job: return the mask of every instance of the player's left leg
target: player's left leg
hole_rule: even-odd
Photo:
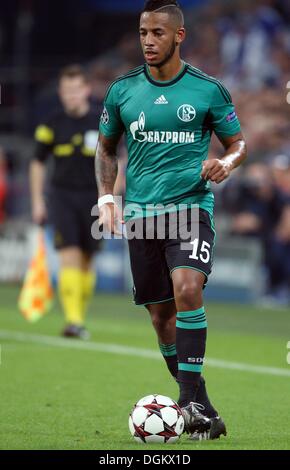
[[[150,314],[152,323],[157,335],[160,351],[173,378],[177,381],[178,371],[178,364],[176,348],[176,308],[175,301],[171,300],[167,302],[152,304],[147,304],[146,307]],[[204,408],[203,414],[210,418],[218,416],[218,413],[211,403],[207,393],[205,379],[201,376],[198,390],[196,396],[196,401],[201,404]]]
[[[218,417],[216,411],[212,409],[213,417],[205,423],[203,418],[204,412],[204,406],[200,407],[198,403],[198,392],[201,382],[201,372],[205,354],[206,344],[207,325],[202,292],[205,279],[205,275],[202,273],[193,269],[183,268],[178,268],[172,272],[175,300],[177,310],[176,321],[176,345],[178,361],[178,381],[180,389],[179,405],[182,407],[185,419],[186,431],[190,433],[193,440],[210,439],[218,438],[222,434],[226,434],[226,429],[224,423],[220,417]]]
[[[212,254],[215,237],[214,227],[210,216],[205,210],[199,210],[198,215],[195,208],[180,215],[178,219],[179,237],[170,237],[170,217],[168,228],[168,237],[166,241],[165,251],[168,267],[170,271],[173,284],[174,296],[177,311],[176,318],[176,347],[178,359],[178,381],[180,388],[179,404],[184,409],[187,432],[193,433],[196,431],[198,438],[208,438],[213,439],[226,432],[224,424],[218,416],[216,411],[209,402],[205,387],[205,382],[201,378],[201,374],[206,346],[207,324],[205,311],[203,303],[203,290],[212,267]],[[206,407],[209,407],[210,423],[205,424],[200,416],[200,410],[204,416]],[[200,402],[201,394],[204,402],[203,408],[195,405]],[[187,227],[187,232],[182,233],[182,227]],[[201,426],[195,426],[201,420]]]
[[[176,321],[176,344],[178,360],[178,381],[180,388],[180,393],[179,402],[180,406],[186,406],[191,402],[196,402],[197,393],[200,383],[200,379],[205,353],[207,329],[207,325],[202,293],[205,277],[203,273],[192,269],[180,268],[172,271],[172,277],[177,314]]]
[[[200,375],[199,371],[198,378],[193,374],[188,377],[181,376],[182,372],[179,365],[184,366],[185,361],[184,356],[185,352],[192,357],[196,357],[194,344],[189,344],[192,340],[192,334],[190,338],[183,336],[178,338],[178,331],[176,317],[176,309],[175,302],[169,301],[170,302],[155,304],[147,304],[146,307],[150,313],[153,325],[157,333],[161,351],[165,359],[170,372],[176,377],[180,387],[180,393],[179,404],[183,410],[185,422],[185,427],[186,431],[191,433],[198,431],[203,433],[209,431],[211,426],[210,419],[201,414],[196,404],[189,404],[192,402],[196,402],[196,397],[199,385]],[[204,350],[202,353],[198,350],[198,356],[204,355]],[[185,348],[180,344],[185,341]],[[191,406],[190,411],[185,407]],[[177,355],[179,363],[177,365]],[[196,383],[196,391],[194,389]],[[175,342],[177,347],[175,349]]]

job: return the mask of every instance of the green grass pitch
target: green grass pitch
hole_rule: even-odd
[[[81,449],[116,450],[145,449],[144,445],[135,443],[128,431],[128,415],[134,403],[143,396],[157,392],[177,399],[177,386],[170,376],[162,360],[155,357],[136,356],[130,347],[158,352],[156,339],[145,309],[134,306],[128,296],[96,295],[88,317],[87,325],[92,335],[89,343],[79,343],[72,340],[59,340],[59,333],[63,325],[63,319],[57,304],[51,313],[34,325],[28,324],[17,311],[16,302],[18,291],[15,287],[0,286],[0,325],[1,360],[0,373],[0,449]],[[265,310],[247,306],[207,304],[207,314],[209,326],[207,356],[211,360],[204,370],[210,396],[226,422],[229,436],[216,441],[190,442],[185,434],[176,445],[146,445],[147,450],[254,449],[290,449],[289,411],[290,407],[290,367],[286,361],[287,351],[286,346],[290,338],[290,313],[286,310]],[[43,341],[43,335],[52,341]]]

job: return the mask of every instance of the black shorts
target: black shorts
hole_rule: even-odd
[[[100,246],[100,242],[92,238],[91,231],[91,227],[95,219],[91,214],[91,209],[97,202],[97,190],[84,190],[74,191],[67,189],[56,187],[52,187],[49,192],[48,204],[49,208],[49,220],[52,224],[54,229],[54,244],[56,249],[60,249],[73,246],[79,247],[84,252],[90,255],[97,251]]]
[[[154,219],[154,238],[148,239],[148,228],[146,239],[128,238],[131,267],[134,285],[133,289],[135,304],[142,305],[165,302],[174,298],[171,274],[175,269],[183,267],[193,269],[202,272],[205,276],[205,285],[212,268],[213,258],[213,250],[215,239],[214,221],[207,211],[196,208],[193,216],[191,210],[187,211],[187,218],[186,222],[177,215],[177,235],[169,224],[169,214],[165,215],[165,229],[163,239],[158,238],[156,229],[158,217],[150,217],[152,226]],[[143,227],[143,236],[145,233],[145,224],[149,220],[144,218],[133,221]],[[182,223],[187,230],[180,235]]]

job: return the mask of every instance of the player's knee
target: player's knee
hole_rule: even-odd
[[[175,327],[175,317],[167,317],[169,316],[163,314],[164,312],[156,310],[152,312],[150,312],[151,318],[151,320],[155,330],[160,333],[164,332],[172,327]]]
[[[186,304],[195,302],[199,300],[202,294],[202,288],[199,282],[192,280],[193,281],[183,283],[176,287],[175,291],[176,298],[179,302],[186,303]]]
[[[161,316],[158,312],[153,312],[155,313],[151,313],[151,320],[154,327],[156,331],[163,331],[166,325],[166,319]]]

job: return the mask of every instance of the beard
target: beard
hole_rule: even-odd
[[[166,55],[162,61],[156,64],[150,64],[151,67],[154,67],[159,68],[163,66],[170,61],[174,54],[177,46],[176,45],[175,41],[173,41],[171,46],[169,50]]]

